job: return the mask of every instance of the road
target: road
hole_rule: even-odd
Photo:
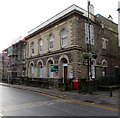
[[[118,111],[116,111],[108,109],[104,109],[101,107],[97,107],[90,105],[73,102],[69,100],[62,99],[44,94],[30,91],[26,90],[18,89],[10,87],[2,86],[0,84],[0,114],[1,114],[5,116],[118,116]]]

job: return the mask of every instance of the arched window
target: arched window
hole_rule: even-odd
[[[53,47],[53,34],[50,34],[49,37],[49,49],[50,51]]]
[[[62,46],[66,46],[67,44],[67,31],[68,30],[64,29],[61,31],[61,44]]]
[[[31,54],[34,54],[34,42],[32,42],[31,45]]]
[[[51,60],[49,60],[48,65],[48,75],[49,77],[53,77],[54,76],[54,72],[51,72],[51,66],[53,65],[53,61]]]
[[[42,51],[43,45],[42,39],[40,39],[39,42],[39,53]]]
[[[38,67],[38,75],[39,77],[43,77],[43,67],[41,62],[39,62]]]
[[[31,64],[31,74],[33,77],[34,73],[34,66],[35,65]]]
[[[103,61],[102,64],[103,65],[102,76],[106,76],[107,72],[106,69],[107,71],[107,62],[105,61]]]

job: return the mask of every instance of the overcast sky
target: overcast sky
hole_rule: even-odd
[[[8,47],[11,43],[14,40],[21,36],[23,36],[27,34],[27,32],[39,25],[53,16],[65,9],[73,4],[75,4],[80,7],[86,10],[87,10],[87,0],[0,0],[0,52],[4,49]],[[116,10],[117,10],[118,6],[118,1],[120,0],[90,0],[91,4],[93,4],[95,8],[95,14],[97,14],[99,13],[104,16],[108,18],[109,14],[113,17],[113,21],[116,23],[118,23],[118,14]]]

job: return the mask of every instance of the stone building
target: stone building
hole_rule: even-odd
[[[0,54],[0,82],[2,79],[2,74],[3,70],[2,59],[2,54]]]
[[[40,78],[53,80],[54,81],[62,78],[64,83],[67,79],[87,79],[88,71],[88,65],[87,61],[82,57],[87,53],[88,36],[88,17],[87,19],[88,14],[87,11],[86,11],[79,7],[75,5],[73,5],[68,8],[53,17],[37,27],[30,31],[28,36],[25,39],[27,43],[26,48],[26,76],[30,79],[40,79]],[[106,18],[99,14],[95,15],[92,13],[90,13],[90,32],[91,52],[92,54],[97,55],[97,58],[92,58],[91,63],[91,68],[92,78],[96,78],[101,76],[110,75],[114,75],[116,69],[119,70],[119,65],[118,49],[119,51],[118,44],[118,33],[117,26],[119,26],[110,19]]]

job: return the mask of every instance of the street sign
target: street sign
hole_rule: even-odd
[[[51,65],[50,68],[51,68],[51,72],[58,72],[58,66],[54,65]]]

